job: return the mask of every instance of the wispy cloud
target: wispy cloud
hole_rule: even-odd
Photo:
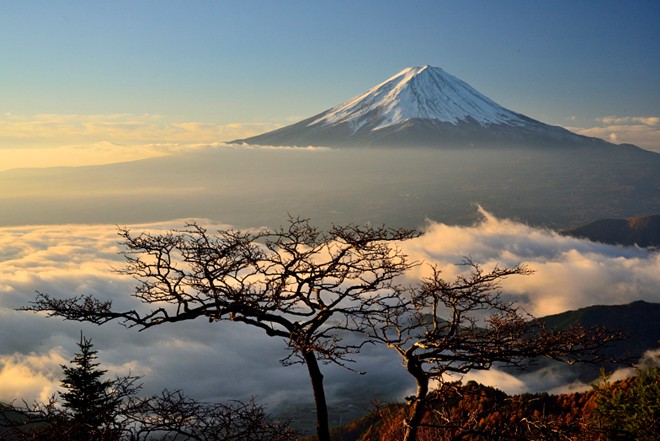
[[[617,125],[638,124],[650,126],[660,126],[660,117],[625,117],[609,116],[598,119],[598,121],[606,125]]]
[[[616,116],[607,116],[596,120],[600,125],[595,127],[583,128],[569,128],[582,135],[602,138],[614,143],[630,143],[653,151],[660,152],[660,117],[654,116],[620,117]]]
[[[221,143],[258,134],[277,128],[278,124],[266,123],[240,123],[218,124],[190,121],[180,121],[158,115],[109,114],[104,115],[54,114],[20,115],[8,113],[0,116],[0,163],[3,169],[29,167],[95,165],[154,157]]]
[[[141,115],[127,114],[84,115],[80,114],[51,114],[19,115],[6,113],[0,117],[0,144],[4,147],[13,142],[49,142],[61,145],[82,142],[145,143],[206,143],[221,142],[252,135],[277,128],[278,124],[264,123],[239,123],[217,124],[193,121],[179,121],[159,115],[145,114]]]

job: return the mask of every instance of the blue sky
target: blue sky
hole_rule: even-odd
[[[429,64],[442,67],[504,106],[540,120],[620,142],[632,142],[660,151],[659,127],[660,105],[660,1],[538,1],[342,1],[324,2],[298,1],[38,1],[2,2],[0,20],[0,52],[4,58],[0,70],[0,150],[32,149],[45,146],[117,144],[153,145],[171,139],[174,143],[224,141],[243,135],[254,134],[313,115],[357,95],[408,66]]]

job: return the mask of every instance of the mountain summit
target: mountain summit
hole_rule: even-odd
[[[335,125],[346,123],[350,124],[355,132],[365,125],[377,125],[371,131],[417,119],[432,120],[456,124],[462,121],[472,120],[483,126],[491,124],[524,124],[524,117],[500,106],[474,89],[466,83],[438,68],[426,65],[422,67],[409,67],[363,94],[324,113],[310,124]]]
[[[608,144],[603,140],[581,136],[560,127],[548,125],[502,107],[461,80],[439,68],[428,66],[407,68],[364,93],[346,102],[307,119],[271,132],[233,142],[261,145],[321,146],[448,147],[475,146],[564,146]]]

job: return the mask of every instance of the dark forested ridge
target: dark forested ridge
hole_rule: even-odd
[[[628,337],[625,341],[617,344],[619,352],[627,352],[639,358],[646,350],[660,347],[660,304],[643,301],[637,301],[623,305],[599,305],[591,306],[544,317],[540,319],[550,328],[564,328],[574,324],[580,324],[585,327],[603,326],[609,329],[624,332]]]
[[[578,381],[589,383],[597,379],[602,368],[608,372],[636,363],[643,357],[646,352],[660,349],[660,304],[643,301],[638,301],[623,305],[596,305],[539,318],[550,329],[561,329],[576,325],[580,325],[586,328],[601,327],[613,332],[622,332],[625,338],[608,344],[603,350],[604,353],[618,360],[599,364],[576,364],[569,367],[560,366],[549,360],[541,359],[527,369],[533,372],[552,366],[561,370],[568,381]]]
[[[611,244],[627,245],[629,246],[636,245],[642,247],[656,247],[660,246],[660,215],[650,215],[648,216],[638,216],[625,219],[604,219],[592,222],[577,228],[565,231],[565,234],[577,237],[586,238],[593,241]]]

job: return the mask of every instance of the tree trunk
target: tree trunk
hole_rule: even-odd
[[[318,440],[321,441],[330,441],[328,413],[323,383],[323,376],[321,372],[314,352],[304,352],[304,358],[307,366],[311,381],[313,390],[316,409],[316,425]]]
[[[428,392],[428,380],[421,367],[411,363],[408,361],[407,370],[414,376],[417,382],[417,392],[412,407],[410,418],[405,421],[406,427],[404,438],[404,441],[415,441],[416,439],[419,427],[426,413],[426,403]]]

